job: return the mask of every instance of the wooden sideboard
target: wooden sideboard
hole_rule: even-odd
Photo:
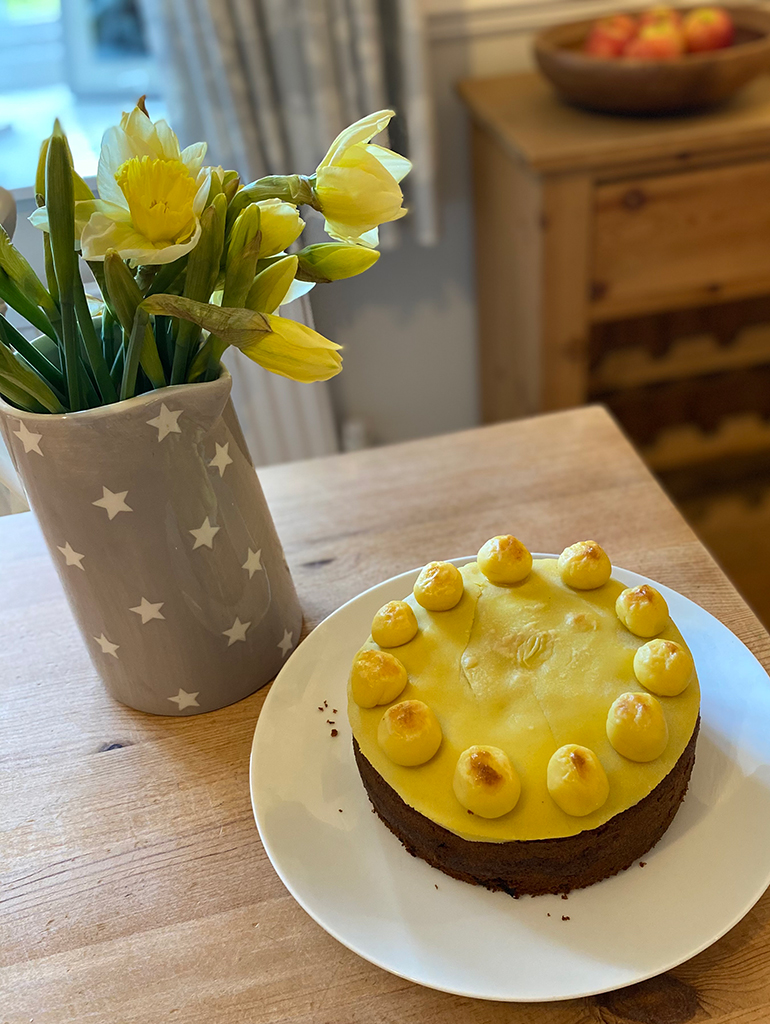
[[[562,103],[542,76],[530,73],[461,81],[459,91],[471,114],[476,223],[476,251],[483,418],[490,422],[601,399],[613,411],[657,471],[687,476],[692,467],[760,455],[770,463],[770,244],[770,78],[762,76],[725,106],[699,115],[635,118],[588,113]]]

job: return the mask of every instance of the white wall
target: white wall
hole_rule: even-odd
[[[578,20],[618,8],[617,0],[423,0],[437,119],[442,236],[437,248],[422,248],[407,240],[396,251],[384,252],[378,264],[363,277],[313,291],[313,304],[318,329],[344,346],[344,372],[332,382],[338,415],[365,418],[374,442],[389,442],[465,428],[478,422],[474,269],[467,118],[454,90],[459,78],[499,74],[531,68],[530,47],[534,31],[548,24]],[[631,0],[620,7],[647,6],[649,0]]]

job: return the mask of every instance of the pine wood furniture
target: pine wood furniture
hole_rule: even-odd
[[[627,990],[579,1001],[544,1005],[504,1005],[462,999],[423,989],[383,972],[342,947],[309,919],[283,888],[264,854],[251,814],[248,787],[249,748],[265,691],[219,712],[192,718],[157,718],[112,703],[96,679],[31,513],[0,519],[0,763],[4,772],[0,808],[0,1020],[5,1024],[379,1024],[389,1023],[578,1024],[589,1021],[664,1024],[703,1020],[760,1024],[770,1017],[770,898],[766,897],[719,943],[669,974]],[[514,528],[534,550],[556,551],[582,535],[596,536],[617,561],[676,588],[717,615],[770,667],[770,640],[604,410],[589,407],[409,444],[266,469],[260,474],[303,604],[307,629],[361,590],[427,560],[470,552],[490,535]]]
[[[587,113],[562,103],[542,76],[530,73],[462,81],[458,89],[471,114],[476,223],[476,251],[483,416],[487,422],[578,404],[610,388],[664,382],[683,375],[682,356],[674,367],[643,348],[606,369],[600,366],[604,345],[592,348],[592,337],[617,321],[766,295],[770,292],[770,77],[760,77],[727,104],[704,114],[677,117],[635,118]],[[713,345],[704,364],[690,351],[684,375],[770,362],[770,339],[766,335],[752,352],[744,349],[736,356],[729,346]]]

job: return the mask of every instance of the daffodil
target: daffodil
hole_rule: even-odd
[[[403,197],[399,183],[412,167],[409,160],[385,148],[372,144],[370,140],[387,126],[394,113],[390,110],[382,110],[365,117],[344,130],[334,142],[316,171],[314,188],[316,204],[325,217],[325,229],[330,236],[341,241],[373,247],[378,243],[378,225],[401,218],[407,211],[402,207]]]
[[[199,219],[209,195],[211,169],[202,167],[207,145],[200,142],[181,151],[177,137],[164,120],[153,123],[143,108],[137,106],[128,114],[123,114],[120,124],[109,129],[103,137],[97,174],[99,198],[77,202],[74,210],[83,258],[101,262],[110,249],[135,265],[170,263],[191,250],[197,243],[200,233]],[[43,208],[30,218],[38,226],[47,228],[47,218]]]
[[[342,369],[342,360],[339,354],[340,346],[326,338],[304,324],[274,315],[263,314],[270,328],[269,333],[259,334],[255,340],[238,346],[245,355],[271,372],[299,382],[311,382],[328,380]]]
[[[260,221],[261,241],[259,253],[260,258],[266,258],[282,252],[298,238],[304,229],[306,223],[299,215],[298,208],[294,205],[277,198],[272,198],[255,203],[260,211]]]

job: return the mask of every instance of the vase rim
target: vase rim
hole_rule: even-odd
[[[225,386],[230,389],[232,381],[231,374],[225,366],[221,363],[221,372],[215,380],[169,385],[140,394],[128,399],[80,410],[61,413],[35,412],[20,409],[10,404],[0,394],[0,413],[20,420],[27,419],[33,420],[60,421],[77,418],[79,422],[100,417],[112,411],[130,412],[165,397],[169,398],[189,389],[205,387],[215,390],[217,386]]]

